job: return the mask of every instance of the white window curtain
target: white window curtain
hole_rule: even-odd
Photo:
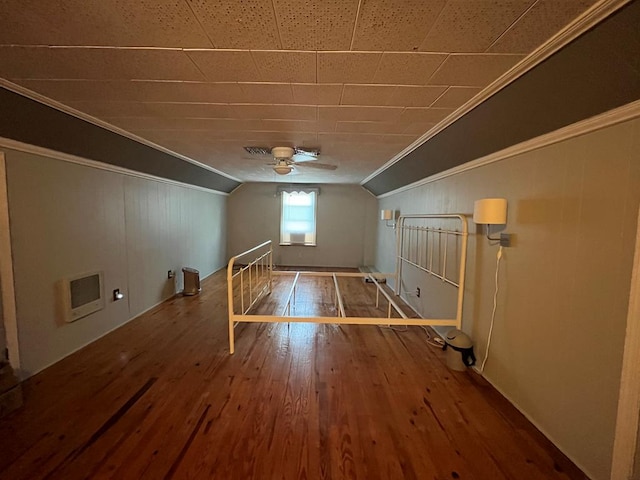
[[[316,209],[317,191],[311,191],[307,192],[295,191],[289,192],[283,191],[281,193],[282,200],[280,245],[297,245],[316,246]]]

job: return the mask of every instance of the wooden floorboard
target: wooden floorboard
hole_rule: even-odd
[[[297,324],[240,324],[236,329],[236,354],[228,355],[225,272],[219,272],[203,281],[201,295],[174,298],[24,382],[24,406],[0,421],[0,479],[8,479],[368,479],[581,479],[586,477],[493,388],[474,372],[452,372],[446,368],[443,352],[428,345],[422,328],[393,329],[373,326]],[[331,280],[301,277],[295,310],[297,315],[335,315]],[[370,316],[387,312],[383,301],[379,310],[370,305],[376,287],[359,279],[339,279],[346,306],[351,313]],[[286,299],[286,286],[267,296],[259,308],[269,314]]]

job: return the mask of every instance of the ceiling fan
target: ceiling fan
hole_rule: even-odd
[[[289,174],[294,170],[294,166],[310,167],[320,169],[331,170],[335,170],[338,166],[321,163],[316,161],[319,155],[319,149],[305,149],[298,147],[274,147],[270,149],[266,147],[243,147],[248,153],[255,155],[262,155],[271,154],[275,162],[274,164],[270,164],[276,174],[283,175]]]

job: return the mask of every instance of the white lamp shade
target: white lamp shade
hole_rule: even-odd
[[[392,220],[393,218],[393,210],[385,209],[383,210],[381,210],[381,220]]]
[[[507,200],[503,198],[487,198],[475,201],[474,208],[473,221],[477,224],[489,224],[493,225],[498,224],[507,224]]]

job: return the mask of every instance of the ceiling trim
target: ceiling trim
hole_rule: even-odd
[[[424,185],[471,170],[504,160],[566,140],[580,136],[640,117],[640,100],[636,101],[601,114],[529,140],[444,171],[386,193],[380,194],[375,198],[383,199],[412,189]]]
[[[431,129],[359,183],[363,185],[367,183],[462,117],[499,91],[538,65],[578,37],[633,0],[600,0],[571,23],[558,32],[529,55],[501,76],[466,103],[457,109],[438,123]]]
[[[2,78],[0,78],[0,85],[8,90],[82,120],[152,148],[175,157],[204,169],[208,170],[222,176],[239,183],[243,183],[241,180],[221,171],[166,148],[152,142],[83,112],[77,110],[64,104]]]
[[[226,196],[230,195],[228,193],[196,185],[181,182],[109,164],[50,149],[10,139],[4,137],[0,137],[0,148],[5,148],[31,154],[48,157],[62,161],[129,176],[163,183],[216,194]]]

